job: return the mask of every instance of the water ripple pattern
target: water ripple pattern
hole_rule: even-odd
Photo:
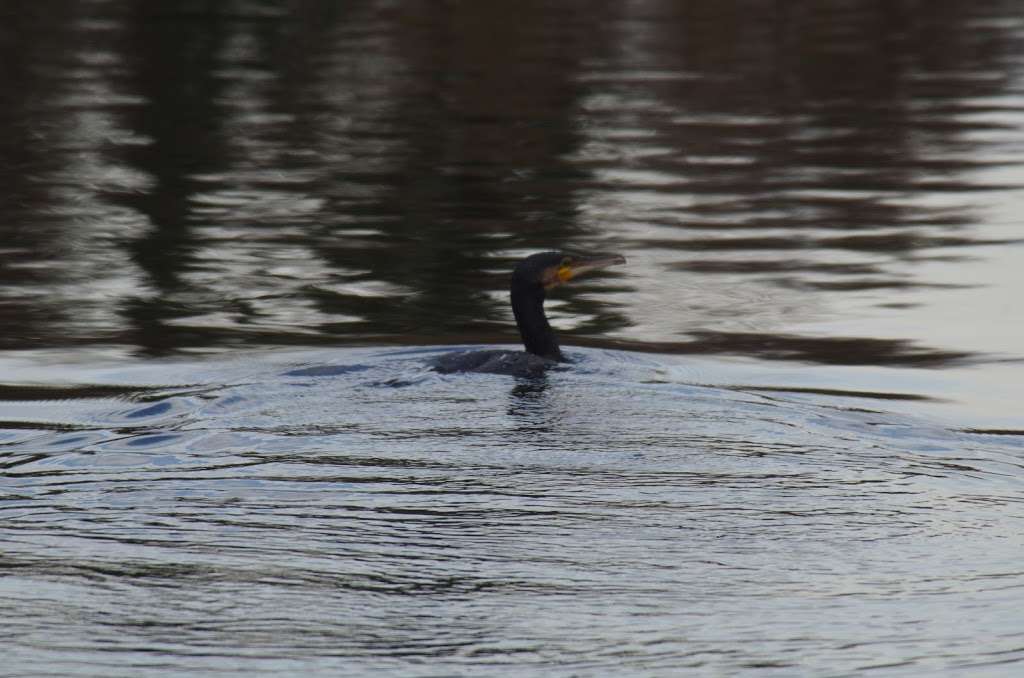
[[[884,398],[769,394],[686,383],[674,367],[607,351],[573,351],[577,369],[526,382],[498,375],[438,375],[425,368],[431,349],[262,356],[241,362],[125,367],[94,374],[88,386],[4,387],[0,514],[4,527],[0,612],[7,621],[4,674],[15,675],[39,661],[65,675],[158,675],[168,663],[181,672],[305,671],[350,675],[393,669],[406,675],[636,672],[672,673],[690,668],[741,675],[765,671],[847,674],[878,667],[904,667],[909,675],[955,667],[978,669],[1024,660],[1020,536],[1024,522],[1024,437],[966,433],[886,411]]]
[[[1024,420],[1021,415],[1024,351],[1024,30],[1020,0],[845,0],[838,2],[655,0],[509,2],[39,0],[0,3],[0,620],[0,678],[35,676],[751,676],[1024,676]],[[573,364],[535,380],[429,371],[438,351],[514,345],[520,339],[509,303],[509,272],[524,255],[553,250],[622,254],[628,262],[550,291],[545,308]]]

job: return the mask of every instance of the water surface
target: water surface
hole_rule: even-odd
[[[863,3],[671,2],[582,3],[184,2],[168,7],[118,2],[40,3],[1,13],[0,143],[0,602],[4,675],[366,674],[377,669],[403,675],[679,675],[1016,675],[1024,658],[1022,504],[1024,329],[1019,300],[1024,264],[1024,22],[1012,1]],[[584,279],[549,298],[548,311],[576,363],[537,381],[429,372],[428,358],[457,346],[516,342],[506,291],[509,268],[525,253],[550,249],[619,251],[630,263]]]

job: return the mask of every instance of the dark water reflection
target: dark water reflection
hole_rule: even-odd
[[[22,620],[3,651],[28,668],[42,656],[55,674],[247,669],[362,673],[374,667],[435,676],[428,660],[447,657],[446,671],[607,673],[608,668],[823,675],[886,665],[910,675],[971,666],[972,675],[1011,675],[1020,655],[1020,385],[1024,379],[1024,327],[1018,298],[1024,267],[1024,23],[1016,2],[477,2],[40,2],[0,8],[0,328],[0,449],[5,618]],[[579,368],[535,383],[429,377],[410,365],[418,346],[516,341],[505,290],[511,264],[524,253],[551,248],[621,251],[631,262],[561,291],[548,307],[567,344],[589,347]],[[333,346],[318,358],[266,357],[258,348]],[[204,363],[160,363],[183,353],[215,354]]]
[[[967,297],[1010,295],[1005,282],[963,262],[1005,266],[1020,260],[1022,234],[1012,208],[1020,203],[1020,28],[1008,3],[852,3],[808,6],[772,3],[531,4],[502,7],[487,3],[437,4],[307,3],[288,9],[274,3],[194,3],[162,8],[85,2],[59,22],[51,5],[11,15],[3,42],[12,56],[6,90],[20,92],[4,114],[8,173],[4,226],[4,348],[113,342],[152,354],[229,345],[368,341],[442,343],[511,338],[509,315],[500,295],[511,261],[525,251],[555,247],[617,247],[637,263],[596,296],[597,282],[568,294],[559,321],[580,336],[613,336],[636,347],[686,353],[693,332],[715,333],[725,353],[776,358],[746,336],[794,335],[802,347],[839,332],[854,350],[853,364],[870,364],[882,345],[908,347],[878,355],[885,364],[978,360],[1016,344],[990,337],[969,341],[922,332]],[[785,356],[818,362],[822,352],[809,347]],[[853,309],[859,331],[838,327]]]

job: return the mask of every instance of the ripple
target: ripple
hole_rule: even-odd
[[[1021,539],[1024,520],[1018,305],[1020,275],[1022,28],[1015,3],[945,3],[925,15],[906,3],[694,3],[482,4],[478,3],[187,3],[180,7],[81,2],[63,14],[28,2],[5,14],[3,85],[17,95],[0,112],[0,236],[0,515],[4,528],[0,583],[4,673],[19,675],[701,675],[1015,674],[1023,660]],[[628,251],[630,266],[552,294],[551,307],[573,364],[535,380],[431,373],[426,361],[451,344],[504,345],[517,339],[507,303],[507,271],[521,253],[558,248]]]

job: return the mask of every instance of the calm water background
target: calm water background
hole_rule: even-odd
[[[1018,2],[346,2],[41,2],[0,7],[0,619],[0,675],[394,674],[409,675],[1018,675],[1024,667],[1024,432],[1019,385],[1024,382],[1024,22]],[[630,263],[557,292],[547,308],[577,364],[540,380],[430,373],[424,361],[450,345],[515,343],[506,290],[508,270],[523,253],[558,248],[623,252]]]

